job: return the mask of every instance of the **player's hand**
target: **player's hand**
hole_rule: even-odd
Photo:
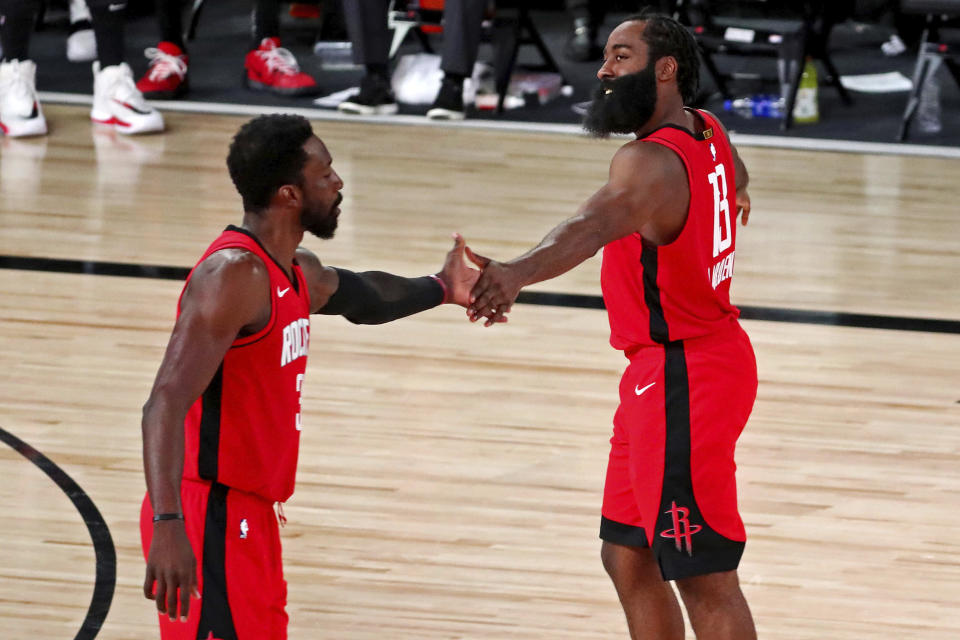
[[[437,275],[447,287],[448,302],[455,303],[464,307],[468,306],[470,292],[480,276],[480,271],[469,266],[464,259],[465,239],[458,233],[453,233],[454,246],[448,253],[442,270]]]
[[[736,192],[736,204],[738,212],[741,217],[741,223],[744,227],[747,225],[751,207],[751,200],[746,188],[742,188]]]
[[[172,622],[177,620],[178,607],[181,622],[186,622],[189,613],[191,596],[199,598],[195,557],[188,539],[183,521],[177,520],[159,521],[154,524],[154,532],[148,556],[144,592],[145,598],[155,600],[158,612],[167,614]]]
[[[471,293],[467,314],[471,322],[475,322],[482,317],[486,318],[485,327],[489,327],[496,323],[507,322],[507,316],[518,295],[522,285],[510,265],[497,262],[475,253],[467,246],[466,251],[468,258],[483,269],[481,274]]]

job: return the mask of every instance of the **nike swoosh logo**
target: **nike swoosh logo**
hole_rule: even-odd
[[[637,384],[635,387],[635,394],[638,396],[642,395],[648,389],[656,384],[656,382],[653,382],[641,388]]]
[[[149,115],[151,111],[146,111],[138,109],[134,106],[126,102],[120,100],[114,99],[114,103],[115,102],[135,113],[142,115]]]
[[[277,290],[277,296],[281,298],[291,289],[288,287],[282,290],[278,287]]]
[[[108,5],[108,9],[110,12],[114,12],[122,10],[126,8],[126,3],[119,3],[117,4],[112,4]]]

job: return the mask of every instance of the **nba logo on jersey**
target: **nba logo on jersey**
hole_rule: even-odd
[[[245,518],[240,520],[240,539],[246,539],[248,534],[249,528],[247,520]]]
[[[709,146],[710,152],[711,152],[713,161],[716,161],[717,156],[716,149],[713,143],[712,142]]]

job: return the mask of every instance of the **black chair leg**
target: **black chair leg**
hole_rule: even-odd
[[[733,97],[729,89],[728,84],[716,65],[711,54],[702,47],[700,47],[701,58],[709,74],[717,86],[724,99],[732,99]]]
[[[829,54],[824,50],[821,55],[820,59],[829,74],[829,81],[837,90],[843,102],[847,105],[852,105],[853,100],[849,93],[843,85],[840,79],[840,75],[835,67]]]
[[[413,30],[424,52],[430,54],[434,54],[435,52],[431,44],[429,39],[425,33],[418,27]]]
[[[193,0],[192,6],[190,12],[187,30],[184,36],[185,41],[193,41],[195,37],[198,24],[202,10],[204,6],[205,0]]]
[[[929,75],[932,64],[929,58],[924,57],[921,47],[921,52],[913,80],[914,86],[910,94],[897,137],[897,141],[901,142],[905,140],[909,132],[910,127],[918,109],[923,86]]]
[[[520,9],[520,13],[519,18],[521,31],[525,31],[530,42],[535,45],[546,66],[551,72],[558,73],[561,77],[563,85],[569,84],[562,71],[544,42],[540,34],[530,16],[528,9],[524,7]]]
[[[784,76],[789,82],[787,93],[784,97],[784,113],[781,120],[781,130],[785,131],[794,125],[793,113],[800,84],[806,60],[804,42],[806,34],[800,34],[783,43],[781,54],[786,66]]]

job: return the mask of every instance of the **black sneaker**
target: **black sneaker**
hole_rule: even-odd
[[[432,106],[426,114],[429,119],[440,120],[463,120],[465,116],[465,108],[462,95],[462,85],[456,82],[444,78],[442,82],[438,95]]]
[[[398,110],[398,105],[390,87],[389,79],[378,75],[368,73],[362,78],[359,94],[339,104],[337,109],[344,113],[359,115],[389,115],[396,114]]]

